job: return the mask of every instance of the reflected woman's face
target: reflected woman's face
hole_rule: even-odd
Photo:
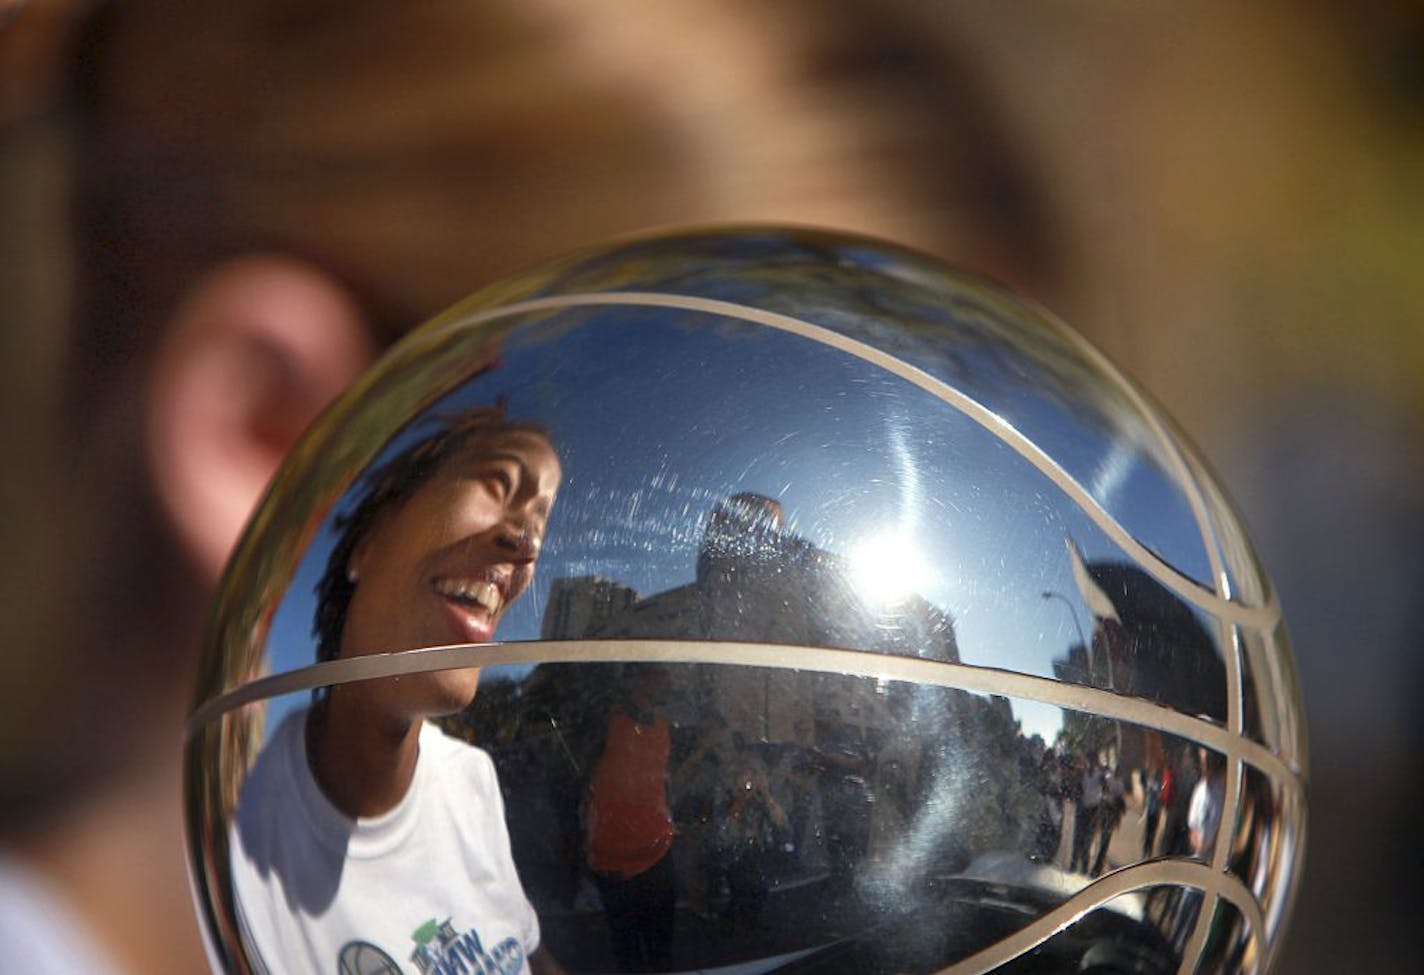
[[[409,499],[382,513],[354,552],[348,567],[356,584],[342,632],[341,657],[454,644],[490,642],[506,608],[524,593],[530,583],[562,471],[548,439],[529,431],[508,431],[477,437],[447,459]],[[442,707],[460,708],[473,698],[478,671],[459,671],[430,675],[449,685]]]

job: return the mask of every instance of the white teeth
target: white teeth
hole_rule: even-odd
[[[461,579],[440,579],[435,582],[435,590],[442,595],[476,603],[490,614],[495,614],[501,606],[502,601],[498,587],[488,581]]]
[[[501,604],[501,600],[498,589],[492,584],[485,583],[476,587],[474,597],[486,610],[492,614],[498,610]]]

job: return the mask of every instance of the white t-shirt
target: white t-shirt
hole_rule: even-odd
[[[259,756],[242,791],[231,834],[233,886],[244,937],[260,971],[322,975],[404,975],[453,972],[528,973],[527,957],[539,946],[539,925],[515,872],[494,765],[486,752],[449,738],[429,723],[420,730],[418,759],[411,788],[396,808],[380,817],[353,820],[334,807],[317,786],[306,761],[304,709],[288,716]]]
[[[81,972],[91,975],[115,975],[118,971],[80,920],[43,878],[7,855],[0,852],[0,972],[22,972],[28,975],[64,975]]]

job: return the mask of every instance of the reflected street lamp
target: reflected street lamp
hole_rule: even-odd
[[[1080,639],[1080,643],[1087,655],[1090,669],[1093,662],[1093,649],[1087,640],[1073,604],[1064,594],[1054,591],[1043,591],[1040,596],[1045,600],[1057,599],[1062,601],[1067,609]]]

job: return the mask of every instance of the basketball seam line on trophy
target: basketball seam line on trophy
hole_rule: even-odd
[[[1223,897],[1241,911],[1253,934],[1259,938],[1264,930],[1261,912],[1253,894],[1234,875],[1218,873],[1206,865],[1189,860],[1156,860],[1121,868],[1096,880],[1040,918],[987,948],[939,971],[934,975],[981,975],[1035,948],[1091,911],[1120,896],[1157,885],[1193,886],[1204,893],[1198,919],[1205,913],[1209,898]]]
[[[1224,555],[1228,547],[1227,542],[1223,540],[1223,524],[1228,521],[1237,521],[1234,531],[1227,533],[1231,539],[1230,547],[1241,564],[1243,573],[1249,572],[1270,603],[1276,600],[1269,580],[1260,571],[1251,571],[1253,558],[1249,544],[1243,536],[1243,530],[1232,511],[1230,504],[1215,485],[1215,479],[1206,468],[1204,461],[1199,457],[1186,454],[1186,461],[1192,475],[1203,494],[1214,493],[1218,496],[1209,507],[1212,514],[1212,526],[1213,534]]]
[[[1227,822],[1236,827],[1236,804],[1239,794],[1239,776],[1242,763],[1234,756],[1230,756],[1226,795],[1224,799],[1220,821],[1221,825],[1214,840],[1211,872],[1216,875],[1230,877],[1226,855],[1231,845],[1230,840],[1223,836]],[[1215,891],[1204,891],[1203,901],[1183,953],[1179,971],[1180,975],[1189,975],[1199,970],[1208,935],[1216,910],[1219,897]],[[1258,926],[1256,931],[1264,931]]]
[[[1239,752],[1227,752],[1227,776],[1220,821],[1222,825],[1214,839],[1212,869],[1223,874],[1229,872],[1229,853],[1232,841],[1224,836],[1226,824],[1231,824],[1232,834],[1240,827],[1238,821],[1243,764]],[[1226,667],[1228,698],[1228,731],[1239,740],[1245,740],[1242,735],[1242,682],[1240,678],[1242,663],[1242,642],[1239,628],[1230,626],[1226,621],[1220,621],[1223,632],[1223,650]],[[1180,975],[1189,975],[1199,969],[1211,923],[1219,898],[1215,891],[1206,891],[1203,896],[1203,902],[1184,951],[1179,971]]]
[[[1297,795],[1291,797],[1291,807],[1296,816],[1289,821],[1300,836],[1295,846],[1288,841],[1282,844],[1281,862],[1279,867],[1280,875],[1286,877],[1299,877],[1300,866],[1299,859],[1303,855],[1308,827],[1300,820],[1303,797]],[[1297,878],[1297,883],[1287,885],[1277,891],[1270,906],[1270,930],[1279,930],[1285,921],[1293,915],[1295,901],[1299,894],[1300,885]],[[1273,960],[1279,953],[1280,947],[1278,938],[1276,943],[1268,944],[1263,970],[1270,971]]]
[[[979,402],[922,369],[839,332],[780,313],[724,301],[670,293],[610,292],[586,293],[528,300],[443,323],[426,336],[535,311],[582,306],[651,306],[703,312],[789,332],[846,353],[877,366],[909,382],[958,410],[1003,442],[1056,484],[1098,527],[1164,585],[1202,609],[1242,625],[1265,630],[1275,625],[1280,615],[1275,600],[1259,608],[1231,601],[1179,572],[1130,534],[1061,466],[1005,420]]]
[[[1106,356],[1048,310],[1034,306],[1047,325],[1072,344],[1106,375],[1114,378],[1117,387],[1138,410],[1170,460],[1175,475],[1188,500],[1205,548],[1218,595],[1229,599],[1230,586],[1213,518],[1208,511],[1200,480],[1175,439],[1169,435],[1157,412],[1133,383],[1123,376]]]
[[[1228,875],[1231,839],[1225,836],[1226,824],[1231,824],[1232,835],[1239,826],[1238,820],[1243,763],[1239,751],[1231,750],[1226,753],[1227,772],[1225,793],[1220,818],[1221,825],[1214,840],[1211,869],[1218,874]],[[1243,711],[1241,670],[1242,666],[1242,644],[1240,629],[1223,620],[1218,620],[1221,631],[1228,697],[1227,731],[1238,740],[1246,740],[1242,734]],[[1179,975],[1189,975],[1199,970],[1208,935],[1220,896],[1214,889],[1203,892],[1203,901],[1184,950],[1179,968]],[[1264,933],[1258,922],[1254,930]]]
[[[1214,893],[1204,891],[1202,903],[1183,951],[1178,971],[1180,975],[1191,975],[1199,970],[1212,920],[1215,914],[1218,900]],[[1217,848],[1225,845],[1218,834],[1216,841]],[[1226,810],[1223,809],[1221,821],[1227,822]],[[1208,869],[1215,872],[1215,861]]]
[[[1234,735],[1220,725],[1148,701],[1096,688],[1001,669],[868,651],[766,643],[646,639],[642,640],[565,640],[453,645],[364,655],[327,661],[254,679],[204,702],[191,716],[187,731],[189,737],[232,710],[270,698],[320,687],[467,667],[484,667],[512,664],[622,662],[637,661],[760,667],[902,681],[983,693],[996,693],[1104,716],[1159,730],[1207,747],[1226,756],[1237,755],[1285,788],[1301,789],[1301,774],[1262,744]]]
[[[1227,688],[1227,731],[1238,740],[1246,740],[1243,735],[1242,652],[1239,628],[1219,619]],[[1239,826],[1240,794],[1243,763],[1239,750],[1226,752],[1227,775],[1219,828],[1214,839],[1212,869],[1221,875],[1229,871],[1229,856],[1232,840],[1225,835],[1227,824],[1231,824],[1232,834]],[[1206,948],[1207,937],[1219,898],[1217,891],[1206,891],[1192,934],[1188,941],[1179,972],[1183,975],[1189,975],[1200,968],[1201,957]]]

